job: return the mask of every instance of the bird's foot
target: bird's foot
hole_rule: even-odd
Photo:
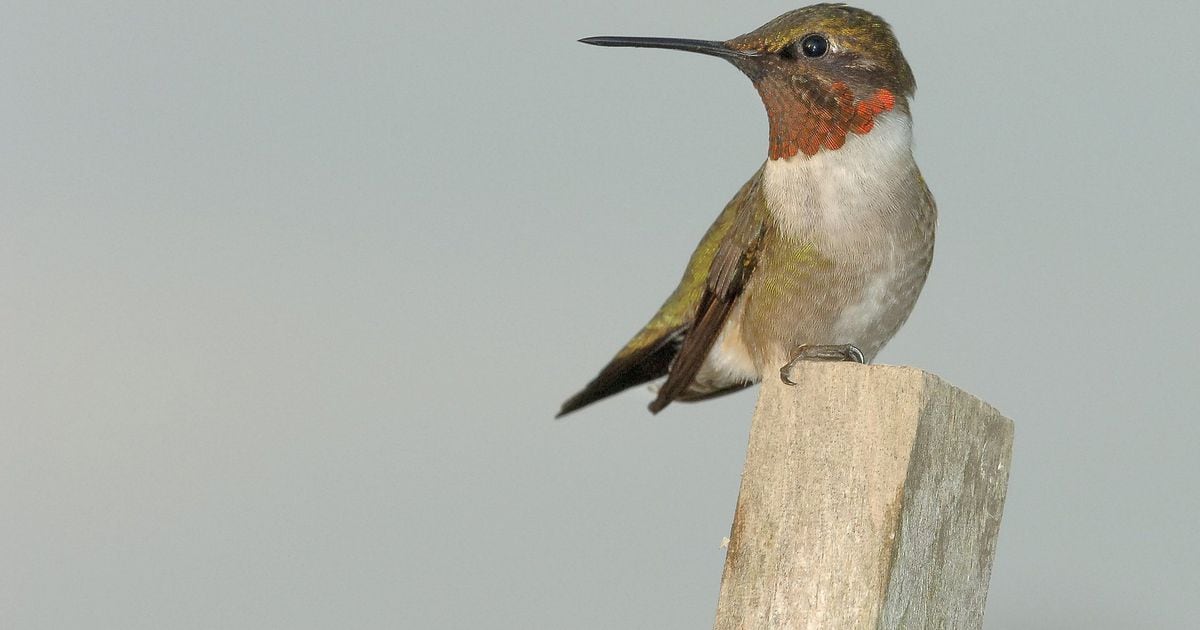
[[[786,364],[780,368],[780,378],[785,384],[793,386],[797,384],[790,377],[791,371],[802,361],[851,361],[863,364],[867,363],[865,357],[859,348],[851,344],[829,345],[810,345],[806,344],[799,347],[795,356]]]

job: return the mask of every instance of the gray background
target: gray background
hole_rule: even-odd
[[[590,378],[666,297],[700,233],[765,156],[766,117],[748,81],[719,60],[662,51],[602,50],[573,43],[580,35],[621,34],[733,37],[796,5],[785,3],[353,3],[24,3],[0,7],[0,627],[11,628],[703,628],[711,622],[754,393],[647,414],[648,392],[636,390],[554,423],[556,406]],[[988,608],[988,628],[1190,628],[1199,590],[1197,544],[1198,349],[1197,105],[1200,100],[1196,3],[863,3],[892,21],[921,85],[914,106],[918,159],[942,209],[935,268],[913,317],[879,360],[923,367],[984,398],[1017,421],[1016,456]]]

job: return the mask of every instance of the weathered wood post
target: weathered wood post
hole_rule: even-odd
[[[811,363],[793,372],[794,388],[772,378],[763,384],[752,425],[748,451],[727,554],[715,626],[716,630],[940,628],[960,630],[980,627],[1005,495],[1014,425],[991,407],[933,375],[912,368],[841,363]]]

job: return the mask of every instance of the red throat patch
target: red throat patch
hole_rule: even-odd
[[[809,82],[800,82],[789,86],[790,91],[779,86],[761,86],[760,91],[770,119],[770,139],[769,156],[772,160],[792,157],[801,152],[810,157],[822,149],[837,150],[844,145],[848,133],[867,134],[874,128],[875,117],[894,108],[896,98],[888,89],[878,89],[866,98],[857,101],[852,90],[844,82],[835,82],[826,89]]]

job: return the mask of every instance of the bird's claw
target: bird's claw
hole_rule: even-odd
[[[782,382],[790,386],[798,384],[790,378],[790,374],[797,364],[803,361],[850,361],[862,364],[866,364],[866,359],[861,350],[852,344],[826,345],[812,345],[806,344],[799,347],[795,356],[786,364],[780,368],[780,377]]]
[[[782,382],[789,386],[794,386],[798,384],[790,379],[789,375],[793,366],[792,361],[780,368],[780,378]]]

